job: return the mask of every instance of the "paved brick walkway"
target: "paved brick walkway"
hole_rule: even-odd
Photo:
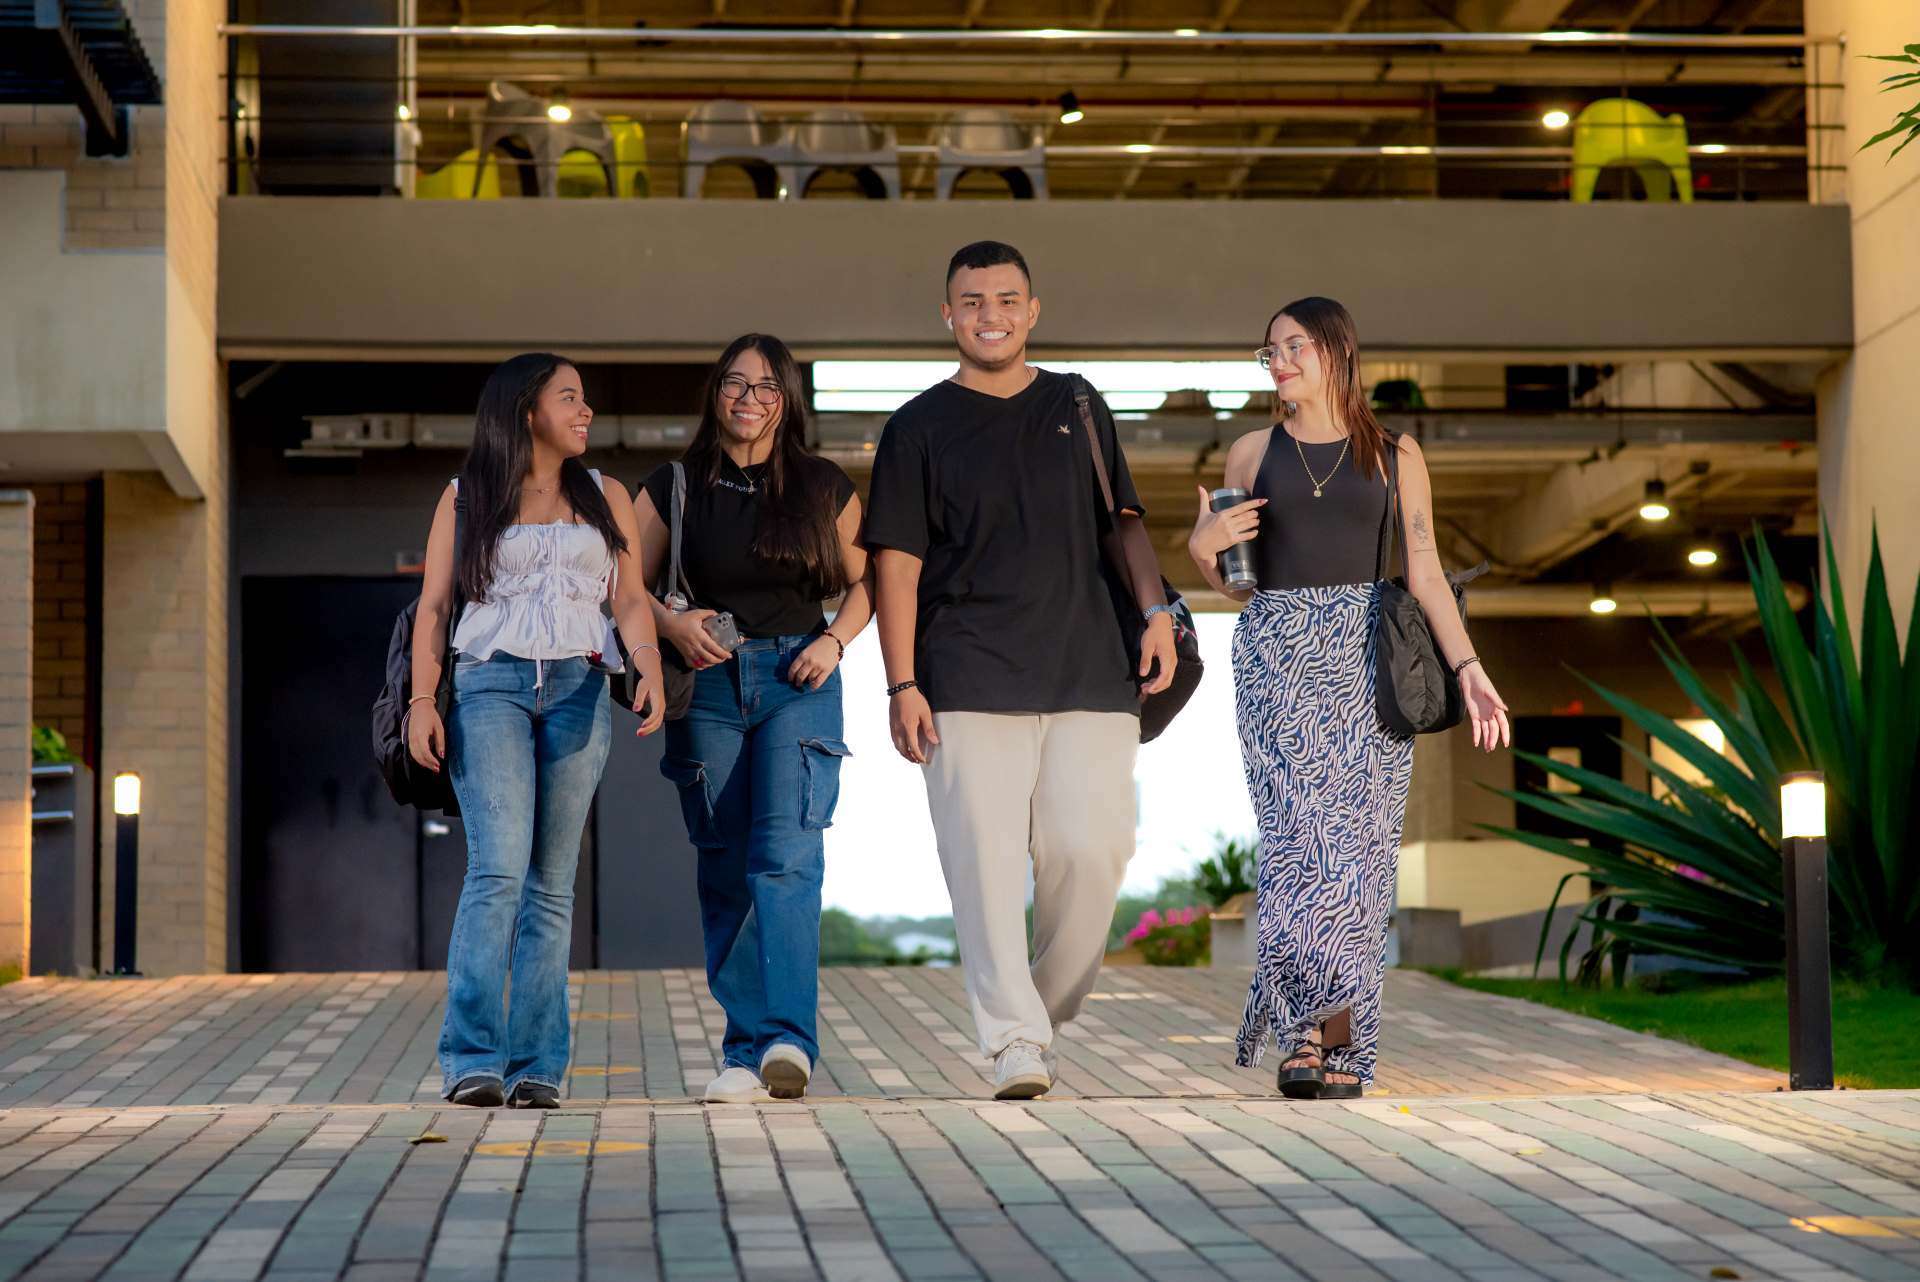
[[[392,974],[200,978],[144,982],[29,982],[0,989],[0,1276],[145,1278],[1089,1279],[1920,1278],[1920,1092],[1784,1094],[1778,1076],[1662,1041],[1394,972],[1380,1091],[1359,1104],[1292,1105],[1271,1096],[1269,1076],[1227,1062],[1246,974],[1109,969],[1086,1015],[1064,1032],[1062,1091],[1028,1106],[991,1103],[972,1049],[957,974],[922,970],[833,970],[825,975],[823,1071],[809,1103],[706,1109],[688,1099],[709,1076],[719,1020],[697,976],[678,971],[581,975],[569,1108],[546,1115],[452,1109],[438,1102],[432,1060],[441,976]]]

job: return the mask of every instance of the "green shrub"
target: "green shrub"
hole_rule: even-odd
[[[1736,646],[1736,678],[1729,698],[1713,691],[1656,621],[1656,652],[1681,692],[1720,728],[1736,760],[1722,755],[1670,719],[1593,682],[1586,682],[1628,721],[1705,776],[1701,787],[1623,743],[1670,792],[1661,800],[1606,776],[1531,754],[1518,755],[1579,788],[1578,793],[1500,791],[1515,803],[1571,824],[1597,845],[1490,825],[1487,830],[1571,860],[1604,889],[1579,914],[1595,931],[1580,973],[1593,980],[1603,954],[1612,956],[1617,977],[1631,954],[1670,954],[1734,967],[1757,977],[1784,967],[1784,919],[1779,782],[1783,773],[1811,769],[1823,772],[1827,786],[1832,949],[1836,968],[1858,979],[1920,989],[1920,848],[1911,827],[1920,779],[1920,591],[1902,657],[1876,531],[1864,592],[1861,640],[1856,648],[1828,538],[1829,599],[1813,601],[1812,642],[1804,635],[1766,541],[1758,532],[1746,557],[1765,641],[1785,701],[1776,700]],[[1560,948],[1564,979],[1573,935]]]

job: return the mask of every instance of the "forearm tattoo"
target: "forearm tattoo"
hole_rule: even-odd
[[[1422,510],[1416,509],[1411,518],[1411,525],[1414,535],[1414,547],[1419,548],[1429,548],[1433,546],[1432,535],[1427,516]]]

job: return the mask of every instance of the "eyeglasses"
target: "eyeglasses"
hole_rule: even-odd
[[[750,383],[743,377],[736,375],[727,375],[721,379],[719,386],[722,395],[731,400],[738,400],[745,397],[750,390],[756,403],[769,406],[778,403],[782,396],[782,390],[778,383],[770,381]]]
[[[1314,344],[1311,338],[1296,337],[1276,346],[1266,346],[1256,350],[1255,357],[1262,369],[1270,369],[1276,356],[1284,354],[1288,364],[1297,363],[1302,352]]]

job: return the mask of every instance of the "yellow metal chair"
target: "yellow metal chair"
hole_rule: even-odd
[[[555,193],[559,198],[588,198],[605,197],[609,194],[607,172],[599,157],[593,153],[582,149],[572,149],[562,154],[557,163]]]
[[[459,154],[453,161],[438,171],[416,175],[413,195],[417,199],[500,199],[498,163],[490,153],[482,164],[477,149],[467,149]]]
[[[606,119],[614,147],[616,186],[615,195],[622,198],[648,198],[651,194],[651,178],[648,164],[644,126],[638,121],[625,117],[611,116]]]
[[[610,116],[606,122],[613,147],[616,190],[611,194],[626,198],[646,198],[650,192],[649,172],[647,167],[644,130],[638,122]],[[556,194],[563,198],[608,197],[607,170],[595,153],[581,149],[571,149],[558,160]]]
[[[1686,124],[1678,113],[1663,117],[1645,104],[1628,98],[1609,98],[1591,103],[1574,119],[1572,201],[1590,203],[1601,170],[1615,165],[1631,166],[1640,176],[1650,201],[1670,201],[1677,186],[1681,203],[1692,203],[1693,195]]]

